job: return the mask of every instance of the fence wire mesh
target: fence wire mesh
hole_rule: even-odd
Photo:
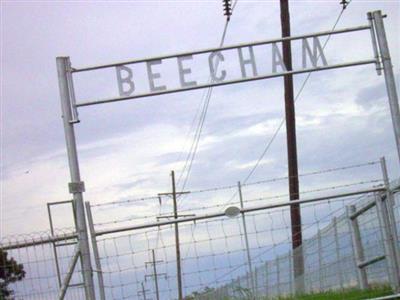
[[[48,232],[44,232],[21,236],[16,239],[7,237],[3,237],[1,241],[6,250],[0,249],[1,253],[0,271],[4,274],[14,274],[18,273],[18,264],[23,266],[23,276],[22,280],[10,281],[10,276],[7,275],[10,294],[5,291],[5,280],[2,280],[2,289],[3,295],[0,294],[0,299],[58,299],[61,284],[68,272],[68,268],[74,255],[77,242],[76,238],[70,238],[71,232],[69,231],[64,232],[58,231],[56,235],[61,236],[66,235],[65,239],[60,239],[56,242],[47,242],[53,236]],[[66,299],[84,299],[84,291],[80,265],[78,262],[77,267],[73,273],[65,298]],[[18,262],[17,266],[12,261]],[[9,245],[12,249],[6,249]]]
[[[194,224],[179,224],[181,258],[183,272],[184,294],[195,299],[214,299],[255,297],[260,300],[266,297],[273,297],[293,295],[295,285],[293,275],[289,208],[284,208],[245,214],[252,268],[250,272],[247,257],[245,239],[242,220],[240,216],[233,219],[223,218],[199,221]],[[99,238],[100,254],[104,274],[107,299],[129,299],[136,297],[143,281],[148,289],[147,296],[156,299],[155,282],[150,252],[153,248],[156,254],[157,276],[160,299],[175,299],[177,294],[176,261],[174,237],[174,224],[157,229],[140,230],[130,234]],[[349,220],[345,212],[346,205],[355,204],[360,207],[375,197],[373,194],[351,199],[338,199],[324,203],[315,203],[302,206],[304,240],[303,245],[303,252],[305,259],[305,272],[304,277],[306,293],[312,293],[357,287],[357,274],[350,233]],[[360,226],[366,259],[384,254],[382,234],[374,207],[361,217]],[[369,284],[388,284],[388,268],[385,260],[367,267]]]
[[[298,279],[294,277],[290,211],[290,205],[241,213],[232,219],[225,216],[213,217],[179,223],[179,228],[183,294],[185,299],[273,299],[294,296]],[[173,219],[171,197],[162,196],[128,199],[92,205],[96,246],[99,253],[98,262],[101,270],[94,266],[94,277],[102,275],[104,283],[95,283],[97,292],[103,288],[106,299],[178,299],[178,287],[175,224],[160,225],[156,222]],[[341,299],[360,299],[359,296],[349,296],[345,291],[359,286],[358,270],[347,207],[352,204],[359,210],[375,199],[376,194],[372,192],[309,203],[301,204],[304,266],[304,293],[311,295],[323,292],[336,291]],[[25,236],[3,237],[1,241],[2,260],[0,270],[17,269],[10,258],[24,266],[24,277],[20,280],[7,282],[8,289],[14,293],[4,299],[57,299],[74,255],[77,240],[73,237],[74,231],[46,233]],[[240,206],[237,185],[196,190],[188,194],[183,194],[178,198],[179,216],[183,218],[190,216],[208,215],[232,205]],[[325,185],[319,178],[310,180],[308,185],[301,194],[301,199],[339,194],[383,186],[382,180],[369,177],[359,181],[350,180],[345,175],[339,176],[335,172],[344,170],[339,168],[326,171],[333,174],[327,179],[338,178],[333,186]],[[357,218],[364,257],[366,261],[385,254],[383,228],[378,216],[376,206],[372,206]],[[242,185],[243,205],[247,207],[277,203],[289,197],[282,192],[288,183],[285,177]],[[370,286],[388,287],[390,267],[385,258],[365,267]],[[67,289],[65,299],[84,299],[85,295],[79,260]],[[400,226],[400,197],[396,192],[393,210],[398,230]],[[111,229],[128,225],[151,224],[145,228],[116,233]],[[310,172],[304,176],[319,175],[323,172]],[[105,234],[96,234],[106,228],[111,232]],[[58,236],[56,241],[50,239]]]

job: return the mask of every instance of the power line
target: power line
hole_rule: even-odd
[[[284,116],[279,125],[270,140],[267,144],[263,151],[261,155],[252,169],[243,181],[244,185],[254,173],[257,168],[269,149],[276,138],[281,129],[285,122],[286,118]],[[308,73],[299,90],[295,97],[294,102],[298,102],[297,101],[309,79],[310,78],[312,73]],[[337,18],[332,28],[332,31],[334,31],[342,16],[346,7],[353,1],[351,0],[347,3],[347,6],[343,8],[342,9]],[[330,39],[331,35],[328,35],[328,36],[323,45],[322,48],[324,50],[326,46]],[[231,203],[235,196],[236,196],[237,192],[235,192],[231,198],[226,204],[227,204]],[[319,59],[320,55],[320,53],[318,57]]]
[[[368,161],[368,162],[349,165],[331,168],[319,170],[315,170],[304,173],[300,173],[298,176],[303,177],[341,171],[352,169],[365,167],[380,164],[380,161]],[[113,205],[122,205],[130,203],[143,202],[151,202],[148,200],[160,200],[160,196],[153,196],[151,197],[147,197],[128,199],[99,203],[92,204],[91,207],[99,207]],[[222,190],[237,189],[237,184],[233,184],[235,185],[216,186],[195,190],[191,190],[189,194],[193,194],[209,192],[213,192]],[[287,175],[282,177],[275,177],[253,182],[242,184],[242,187],[274,182],[285,180],[289,178]]]
[[[202,111],[194,137],[193,141],[186,159],[185,164],[178,179],[178,184],[180,183],[186,170],[186,175],[182,185],[181,191],[185,189],[192,167],[197,151],[204,124],[208,109],[213,90],[213,87],[209,87],[203,95],[204,99],[204,102]],[[222,47],[225,41],[227,31],[229,24],[229,19],[225,23],[225,24],[219,47]],[[236,0],[232,7],[231,14],[236,6],[238,0]],[[217,60],[216,68],[218,68],[219,60]],[[209,81],[212,81],[212,78],[210,76]]]

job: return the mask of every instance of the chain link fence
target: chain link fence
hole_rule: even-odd
[[[280,201],[287,195],[256,197],[272,183],[276,186],[281,180],[276,179],[244,185],[244,207],[237,216],[227,217],[221,208],[234,204],[226,199],[237,186],[206,189],[193,192],[197,200],[190,209],[179,210],[181,217],[176,219],[161,210],[162,205],[171,208],[166,199],[154,197],[95,205],[87,205],[88,220],[92,239],[92,261],[97,299],[177,299],[180,287],[185,299],[273,299],[295,295],[299,280],[304,283],[304,293],[309,294],[333,290],[343,294],[348,289],[362,286],[360,279],[360,270],[365,271],[369,286],[386,286],[392,283],[390,275],[394,270],[386,258],[385,224],[380,219],[376,205],[371,205],[377,197],[386,203],[387,192],[383,181],[373,179],[314,189],[302,194],[301,200],[304,268],[303,278],[294,278],[290,212],[290,204]],[[8,280],[0,281],[2,293],[0,299],[85,299],[85,294],[77,235],[74,230],[54,230],[50,232],[13,237],[3,237],[1,241],[1,274],[18,276],[18,265],[23,265],[23,274],[19,274],[21,281],[8,275]],[[354,231],[348,208],[353,204],[356,211],[363,211],[357,217],[363,260],[367,265],[361,269],[354,238]],[[132,209],[131,204],[139,210],[143,201],[156,201],[160,206],[158,213],[153,216],[134,214],[123,218],[123,213]],[[395,190],[393,203],[388,208],[393,211],[395,225],[400,231],[400,193]],[[178,283],[178,262],[181,269],[181,288]],[[115,213],[111,213],[113,208],[120,212],[120,218],[115,219]],[[100,217],[108,215],[113,218],[110,222]],[[176,226],[180,239],[176,245]],[[153,222],[148,221],[157,216],[162,217]],[[177,260],[177,244],[181,259]],[[90,209],[96,209],[93,217]]]

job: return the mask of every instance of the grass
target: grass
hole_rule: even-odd
[[[348,299],[354,300],[369,299],[393,294],[391,288],[387,286],[378,286],[367,290],[351,289],[346,289],[342,291],[334,291],[319,293],[312,294],[302,295],[295,297],[281,297],[276,299],[283,300],[339,300]],[[266,300],[269,298],[264,298]]]
[[[384,285],[376,285],[367,290],[362,290],[354,288],[350,288],[342,290],[322,292],[320,293],[313,293],[302,295],[297,296],[277,297],[257,297],[257,300],[358,300],[371,299],[384,296],[390,295],[394,294],[390,286]],[[247,289],[238,288],[237,291],[240,296],[226,297],[217,300],[253,300],[254,298],[251,294],[251,292]],[[184,298],[184,300],[211,299],[206,296],[207,294],[200,295],[198,296],[188,296]]]

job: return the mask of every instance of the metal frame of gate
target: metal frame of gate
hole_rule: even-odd
[[[353,205],[347,207],[347,211],[351,232],[353,246],[354,256],[356,260],[358,284],[361,289],[368,289],[368,279],[366,267],[385,259],[387,263],[389,272],[388,276],[391,287],[396,293],[400,293],[400,261],[399,242],[395,218],[393,209],[394,207],[394,200],[392,191],[390,190],[385,159],[381,157],[381,167],[383,175],[383,179],[386,190],[385,194],[375,193],[375,199],[358,209]],[[378,218],[380,225],[382,238],[384,245],[384,254],[367,259],[365,260],[361,236],[357,219],[359,217],[376,206]]]
[[[299,74],[360,65],[375,64],[379,76],[382,68],[384,73],[392,118],[398,155],[400,160],[400,115],[398,103],[398,99],[389,50],[384,27],[383,18],[381,11],[376,11],[368,14],[369,25],[297,36],[217,48],[212,48],[195,51],[123,62],[82,68],[72,68],[69,57],[57,57],[57,65],[63,120],[71,178],[69,190],[73,197],[76,215],[78,243],[71,269],[72,271],[79,255],[82,260],[82,273],[84,281],[86,299],[95,299],[95,294],[93,282],[93,271],[91,263],[91,258],[83,198],[84,184],[80,177],[78,158],[74,129],[74,124],[79,122],[77,108],[83,106],[105,103],[185,91],[210,87],[264,79],[283,76],[290,74]],[[136,95],[76,103],[72,77],[74,73],[114,67],[160,59],[172,58],[182,56],[227,50],[237,48],[276,43],[284,41],[289,41],[349,32],[361,31],[369,30],[371,34],[372,46],[374,53],[374,58],[372,59],[334,65],[294,70],[266,75],[220,82],[211,81],[210,83],[197,86]],[[177,222],[193,221],[203,217],[196,217],[187,219],[173,220],[158,223],[171,224]],[[60,295],[60,299],[64,298],[66,287],[63,283]],[[306,203],[303,201],[292,201],[291,204],[298,203]],[[106,234],[105,231],[96,233],[96,235]],[[68,275],[63,282],[69,282]],[[219,216],[224,215],[220,213],[213,216]],[[247,208],[242,211],[252,211]],[[265,209],[265,207],[252,210]]]

